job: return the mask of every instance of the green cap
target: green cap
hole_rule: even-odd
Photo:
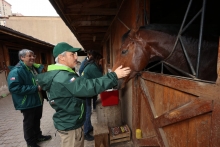
[[[54,47],[53,51],[53,55],[55,58],[60,54],[66,51],[71,52],[77,52],[81,50],[81,48],[75,48],[68,44],[69,43],[62,42],[60,43],[59,43]]]

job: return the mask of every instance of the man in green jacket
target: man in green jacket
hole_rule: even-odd
[[[47,91],[49,102],[52,108],[54,108],[56,112],[53,116],[54,126],[58,131],[61,138],[61,147],[84,147],[84,139],[83,126],[85,119],[85,97],[91,97],[100,93],[117,85],[118,83],[118,79],[125,77],[130,73],[130,68],[126,67],[126,68],[119,67],[113,72],[107,74],[99,78],[93,79],[87,79],[83,77],[79,77],[72,69],[77,65],[77,52],[81,50],[80,48],[75,48],[64,42],[60,42],[54,47],[53,54],[56,64],[48,66],[48,72],[38,75],[36,79],[38,83],[42,89]]]
[[[12,97],[15,109],[21,111],[24,117],[23,121],[23,125],[24,137],[27,143],[28,147],[39,147],[36,142],[45,141],[51,139],[51,136],[43,136],[40,127],[40,120],[42,116],[42,111],[43,99],[41,96],[41,88],[37,85],[35,79],[34,81],[34,76],[40,73],[41,73],[42,69],[43,69],[43,65],[38,64],[34,63],[35,61],[36,56],[35,56],[33,51],[26,49],[20,50],[18,55],[20,60],[19,62],[10,72],[7,79],[8,85],[9,90],[12,95]]]

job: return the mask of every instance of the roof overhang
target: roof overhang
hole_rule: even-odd
[[[102,48],[103,41],[105,37],[106,33],[111,25],[114,19],[117,14],[121,4],[124,0],[117,0],[119,1],[111,0],[73,0],[75,1],[69,0],[50,0],[51,3],[55,9],[62,19],[73,33],[85,50],[95,49],[96,50],[101,50]]]

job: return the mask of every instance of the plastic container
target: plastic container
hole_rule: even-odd
[[[140,132],[143,132],[139,129],[136,129],[136,137],[137,139],[141,139],[142,137],[142,133]]]
[[[107,106],[118,105],[119,101],[119,94],[118,90],[109,90],[102,92],[100,95],[100,96],[102,104],[102,106]]]

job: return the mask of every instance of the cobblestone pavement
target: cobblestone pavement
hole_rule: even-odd
[[[23,126],[22,120],[23,122],[23,116],[20,111],[16,111],[14,108],[12,100],[11,95],[8,95],[8,96],[4,98],[0,98],[0,147],[26,147],[26,142],[24,141],[23,134]],[[43,133],[43,135],[51,135],[52,139],[48,141],[40,143],[38,144],[42,147],[60,147],[60,138],[54,127],[52,119],[52,116],[55,110],[51,108],[48,102],[44,102],[43,112],[43,116],[41,120],[41,129]],[[132,147],[132,143],[130,142],[125,142],[124,143],[114,144],[110,146],[112,147]],[[85,147],[94,147],[94,141],[85,141],[84,144]],[[91,113],[93,114],[91,119],[92,123],[96,123],[97,121],[97,116],[96,112]]]

